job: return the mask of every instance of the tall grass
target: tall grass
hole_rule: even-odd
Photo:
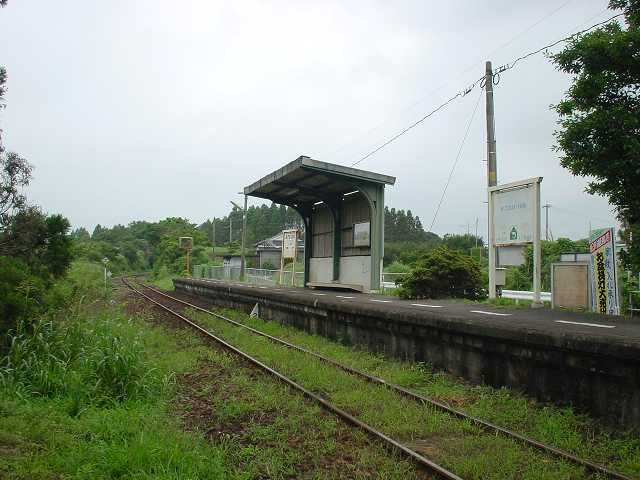
[[[166,387],[169,379],[154,370],[145,358],[139,328],[131,322],[116,321],[103,313],[92,317],[76,316],[63,320],[41,319],[31,324],[28,329],[21,324],[12,339],[8,355],[4,358],[0,367],[0,386],[6,391],[11,391],[21,397],[67,397],[71,399],[72,409],[77,413],[84,407],[92,405],[102,405],[147,397]]]

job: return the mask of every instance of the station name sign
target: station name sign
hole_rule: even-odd
[[[530,185],[525,185],[517,188],[495,191],[493,199],[494,229],[495,234],[494,241],[495,246],[503,246],[533,243],[534,239],[535,213],[535,207],[536,201],[534,188]]]

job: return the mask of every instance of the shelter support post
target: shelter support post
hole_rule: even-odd
[[[368,201],[370,208],[370,241],[371,269],[370,274],[371,290],[379,290],[381,287],[381,277],[382,265],[384,254],[384,186],[379,185],[359,184],[357,188],[365,197]]]
[[[341,239],[342,235],[341,212],[341,205],[339,204],[331,204],[330,207],[333,218],[333,267],[332,280],[336,282],[340,281],[340,262],[342,246]]]

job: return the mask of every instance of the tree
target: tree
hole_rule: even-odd
[[[66,271],[72,260],[72,252],[71,239],[68,233],[70,226],[69,221],[61,215],[45,216],[38,207],[28,207],[21,210],[11,217],[10,221],[0,233],[0,255],[22,259],[31,269],[45,280],[62,276]]]
[[[561,164],[575,175],[590,177],[587,192],[605,196],[616,208],[619,218],[629,225],[629,231],[640,231],[640,123],[640,0],[610,0],[609,7],[613,9],[622,9],[626,20],[626,27],[615,21],[571,41],[564,50],[551,57],[559,69],[576,77],[564,99],[554,107],[559,115],[560,128],[556,133],[557,144],[555,148],[562,153]],[[628,253],[624,258],[628,267],[637,272],[640,268],[640,234],[627,239],[629,243]]]
[[[15,153],[11,152],[0,153],[0,229],[9,222],[12,213],[25,207],[26,203],[26,198],[22,193],[22,188],[27,185],[31,179],[32,166],[26,160]]]

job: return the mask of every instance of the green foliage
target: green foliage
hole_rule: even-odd
[[[26,159],[13,152],[4,152],[2,146],[0,137],[0,227],[4,226],[10,221],[12,213],[20,210],[26,207],[26,198],[22,193],[22,188],[28,185],[32,177],[32,165],[28,163]],[[2,92],[2,83],[3,71],[0,69],[0,95]]]
[[[484,243],[482,238],[469,234],[460,235],[458,234],[445,234],[442,239],[442,243],[446,246],[451,249],[460,251],[466,253],[470,253],[472,249],[476,248],[476,244],[479,247],[483,247]]]
[[[103,479],[114,478],[163,479],[230,478],[222,458],[225,447],[214,448],[202,436],[188,433],[169,411],[168,404],[172,399],[174,375],[192,369],[204,350],[198,342],[179,332],[169,333],[131,318],[118,308],[109,307],[104,311],[68,319],[59,324],[45,322],[36,326],[37,335],[18,339],[10,369],[7,363],[3,364],[0,394],[0,478],[46,478]]]
[[[640,160],[640,44],[640,3],[636,0],[611,0],[610,9],[624,9],[627,29],[618,22],[613,22],[573,40],[567,47],[552,58],[558,68],[574,77],[574,81],[565,98],[555,107],[560,117],[560,129],[556,134],[558,150],[562,152],[561,164],[575,175],[585,176],[590,179],[588,189],[590,193],[606,196],[615,207],[621,220],[636,230],[640,227],[640,170],[637,165]],[[640,271],[640,235],[629,239],[630,254],[622,258],[634,272]]]
[[[272,203],[271,205],[251,206],[247,207],[247,227],[246,242],[248,246],[267,238],[272,237],[286,228],[302,227],[303,223],[299,214],[292,208]],[[215,226],[215,246],[229,245],[231,236],[231,243],[239,246],[242,234],[242,210],[234,206],[228,215],[221,218],[214,218]],[[212,220],[207,220],[198,227],[211,243],[213,232]],[[230,237],[230,222],[232,227]]]
[[[0,382],[5,390],[14,391],[21,396],[42,397],[68,397],[73,399],[75,412],[90,405],[98,405],[141,398],[163,387],[164,379],[158,377],[151,366],[143,360],[143,347],[138,329],[131,324],[115,321],[105,315],[90,319],[69,317],[65,320],[40,319],[27,327],[23,324],[19,325],[16,334],[12,336],[10,349],[0,368]]]
[[[72,248],[71,239],[68,234],[70,227],[68,220],[60,215],[45,215],[36,207],[28,207],[19,211],[10,217],[7,224],[0,232],[0,255],[20,258],[36,273],[46,281],[61,277],[65,273],[71,262],[72,256]]]
[[[476,260],[460,252],[442,246],[435,249],[420,259],[410,273],[402,278],[398,282],[401,287],[399,291],[400,296],[406,298],[462,298],[475,299],[482,298],[484,294],[480,264]]]
[[[406,211],[385,207],[385,233],[384,231],[386,241],[391,242],[430,242],[440,240],[436,234],[429,232],[425,232],[419,217],[412,214],[411,210]]]
[[[543,291],[549,291],[551,287],[551,264],[559,261],[562,253],[588,253],[588,241],[584,239],[573,241],[566,238],[560,238],[554,241],[541,241],[542,262],[541,277],[541,287]],[[506,284],[505,289],[532,291],[533,267],[533,250],[532,246],[526,246],[524,253],[524,263],[516,268],[508,268],[507,273]]]
[[[3,350],[7,332],[15,327],[19,320],[29,318],[41,310],[42,300],[45,289],[45,285],[42,279],[32,274],[29,268],[22,260],[13,258],[0,256],[0,338],[2,342],[0,346],[0,353]]]
[[[395,261],[389,265],[383,270],[388,273],[408,273],[412,270],[410,266],[405,264],[398,261]]]

